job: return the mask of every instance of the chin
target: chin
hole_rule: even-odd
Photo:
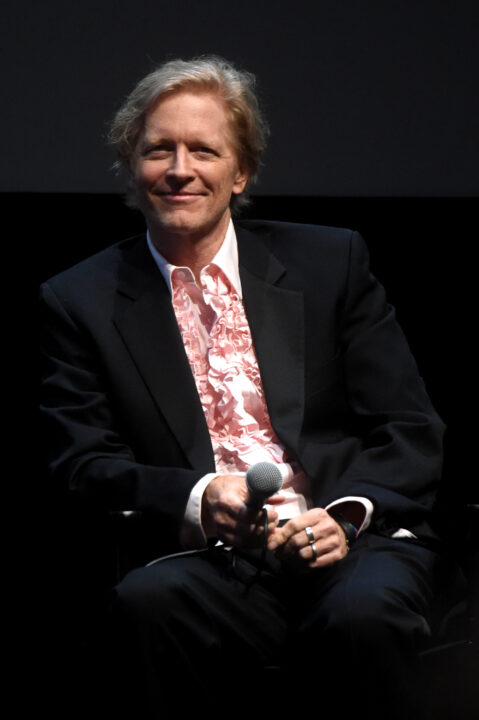
[[[191,218],[187,218],[167,217],[163,216],[158,219],[157,225],[161,229],[171,232],[175,232],[179,234],[184,234],[193,233],[199,230],[203,227],[202,223]]]
[[[185,209],[174,211],[166,212],[162,209],[161,213],[158,211],[150,213],[148,219],[161,233],[161,230],[180,235],[195,235],[199,233],[208,233],[215,227],[221,225],[225,212],[219,213],[219,216],[210,217],[206,217],[202,214],[189,212]]]
[[[144,214],[147,221],[160,230],[162,229],[166,231],[180,231],[184,230],[185,232],[199,224],[191,215],[183,210],[175,211],[160,209],[154,207],[149,209]]]

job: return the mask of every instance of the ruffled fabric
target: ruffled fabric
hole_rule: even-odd
[[[176,268],[171,275],[172,301],[190,365],[195,378],[214,450],[217,471],[226,473],[245,472],[253,463],[265,460],[281,465],[289,462],[285,452],[271,425],[250,330],[242,301],[221,269],[212,263],[201,272],[201,290],[197,285],[189,268]],[[286,480],[291,481],[293,473],[289,467]]]

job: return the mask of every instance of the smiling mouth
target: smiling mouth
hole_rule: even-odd
[[[173,192],[162,192],[157,195],[162,198],[172,201],[180,202],[184,202],[194,200],[199,197],[203,197],[201,193],[176,192],[172,191]]]

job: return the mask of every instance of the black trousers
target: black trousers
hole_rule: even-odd
[[[112,696],[120,699],[117,715],[153,718],[188,717],[201,710],[226,718],[263,715],[266,711],[346,715],[361,713],[375,719],[421,717],[417,649],[430,632],[428,618],[435,587],[437,555],[430,550],[403,540],[385,538],[365,532],[345,558],[329,568],[307,573],[290,572],[271,555],[258,577],[258,553],[228,551],[221,548],[165,559],[129,573],[116,589],[112,612],[114,659]]]

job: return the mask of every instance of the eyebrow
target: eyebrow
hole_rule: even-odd
[[[144,134],[139,141],[139,149],[141,153],[157,145],[175,146],[176,141],[166,136],[152,132],[150,135]],[[195,136],[185,142],[187,147],[203,147],[208,148],[216,152],[221,152],[219,145],[214,139],[196,136]]]

